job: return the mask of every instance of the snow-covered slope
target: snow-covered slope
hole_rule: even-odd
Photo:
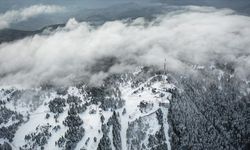
[[[38,89],[28,89],[4,88],[0,91],[1,101],[0,140],[1,144],[9,145],[14,149],[90,149],[101,149],[170,149],[170,145],[168,131],[169,127],[167,118],[169,103],[172,97],[171,92],[175,90],[175,86],[168,81],[168,76],[164,74],[148,74],[141,68],[133,73],[112,76],[106,79],[104,83],[101,87],[88,87],[85,85],[56,89],[48,89],[44,88]]]
[[[194,75],[179,75],[175,73],[166,73],[151,67],[142,67],[133,73],[115,74],[106,77],[102,85],[98,87],[92,87],[82,84],[69,87],[54,88],[49,86],[44,86],[38,89],[21,89],[4,87],[0,91],[0,149],[48,149],[115,150],[138,150],[151,149],[155,150],[184,149],[248,149],[250,141],[249,136],[249,122],[250,82],[239,79],[231,72],[227,71],[228,67],[204,66],[193,66],[198,73]]]

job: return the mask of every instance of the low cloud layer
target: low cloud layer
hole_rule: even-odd
[[[2,14],[0,14],[0,30],[6,28],[8,28],[12,23],[16,23],[24,21],[29,19],[30,18],[40,15],[45,14],[50,14],[58,12],[61,12],[63,9],[64,8],[59,6],[53,5],[32,5],[32,6],[25,8],[17,10],[11,10],[6,12]]]
[[[70,19],[65,27],[56,30],[48,34],[40,35],[36,35],[15,42],[0,44],[0,85],[38,86],[45,83],[52,83],[64,85],[82,81],[85,79],[93,83],[99,82],[109,73],[127,71],[139,65],[152,65],[162,67],[165,58],[168,70],[183,72],[191,68],[186,64],[210,64],[215,60],[222,60],[226,62],[234,62],[239,76],[244,77],[249,76],[250,58],[250,17],[238,15],[230,9],[218,9],[207,7],[198,7],[190,6],[188,7],[182,7],[176,11],[168,12],[150,21],[141,18],[131,21],[125,20],[108,22],[96,28],[84,22],[80,23],[74,19]]]

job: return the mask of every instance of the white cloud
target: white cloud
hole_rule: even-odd
[[[27,20],[30,18],[43,14],[50,14],[62,11],[63,9],[64,8],[59,6],[53,5],[33,5],[29,7],[17,10],[10,10],[2,14],[0,14],[0,29],[3,29],[9,27],[10,24],[15,23],[16,23]]]
[[[108,22],[97,28],[92,27],[86,23],[78,23],[72,18],[64,28],[59,28],[54,32],[48,35],[37,35],[33,37],[29,37],[15,42],[7,43],[0,45],[0,85],[7,85],[37,86],[45,82],[50,82],[60,84],[69,84],[75,81],[87,80],[93,83],[110,73],[128,70],[132,67],[138,65],[153,65],[162,67],[165,57],[167,60],[167,69],[175,71],[185,71],[191,69],[185,64],[188,62],[198,64],[207,64],[216,59],[236,62],[236,69],[240,74],[249,75],[250,59],[250,17],[238,15],[232,11],[227,9],[219,9],[203,7],[183,7],[181,10],[172,12],[159,16],[155,20],[148,22],[141,18],[129,23],[125,21],[116,21]],[[116,58],[112,67],[106,72],[95,72],[91,71],[93,66],[103,65],[102,58]]]

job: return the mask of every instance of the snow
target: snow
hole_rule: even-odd
[[[79,113],[80,118],[84,121],[83,126],[85,130],[85,134],[81,141],[78,143],[76,149],[80,149],[83,146],[88,149],[97,149],[98,143],[102,136],[102,133],[99,133],[98,130],[102,131],[101,130],[101,125],[102,125],[100,120],[101,114],[101,113],[99,110],[99,106],[97,105],[90,105],[86,111],[80,114]],[[106,122],[107,120],[112,114],[111,112],[107,112],[103,111],[102,114],[104,115],[105,119]],[[92,114],[89,114],[89,111],[94,108],[95,109],[97,109],[96,113]],[[88,145],[85,145],[85,143],[88,138],[90,138]],[[97,139],[97,142],[94,142],[94,137],[98,138]]]
[[[56,123],[54,118],[53,115],[50,116],[47,121],[52,125],[52,128],[57,125],[60,125],[60,129],[57,131],[51,131],[53,132],[51,137],[49,138],[48,142],[49,143],[45,145],[45,149],[51,149],[56,150],[54,149],[58,149],[60,148],[55,145],[55,141],[56,143],[60,137],[64,136],[65,132],[67,131],[67,127],[63,125],[63,122],[67,116],[67,112],[68,106],[65,107],[67,107],[62,114],[60,114],[57,120],[59,121]]]
[[[135,88],[132,88],[132,84],[133,78],[131,78],[127,81],[120,84],[119,89],[121,92],[121,98],[126,101],[124,106],[116,111],[120,114],[122,149],[127,150],[127,134],[128,124],[142,117],[149,127],[146,134],[153,134],[160,129],[155,112],[160,108],[161,108],[164,114],[164,127],[168,145],[168,149],[171,149],[170,145],[168,132],[169,126],[167,122],[167,118],[168,108],[158,106],[161,103],[169,104],[173,94],[167,92],[169,88],[174,90],[175,86],[167,81],[167,75],[162,75],[161,80],[158,80],[159,75],[155,75],[139,85]],[[63,125],[63,122],[67,116],[67,111],[69,107],[68,103],[64,108],[64,112],[58,115],[58,122],[55,122],[54,115],[53,113],[49,111],[48,102],[57,97],[66,98],[70,95],[79,97],[83,103],[90,101],[91,97],[88,97],[84,86],[82,88],[70,87],[68,89],[68,95],[61,96],[56,94],[56,92],[45,93],[40,97],[41,103],[39,106],[34,109],[30,109],[30,104],[20,100],[20,99],[16,102],[11,101],[6,104],[6,107],[12,110],[16,111],[25,115],[29,112],[30,116],[29,120],[21,125],[18,129],[12,143],[13,147],[20,147],[26,144],[24,139],[25,135],[35,132],[38,125],[45,125],[48,123],[52,125],[51,129],[59,124],[61,128],[57,131],[51,130],[52,136],[48,138],[48,142],[45,146],[45,149],[62,149],[55,145],[55,143],[60,137],[64,135],[68,128]],[[102,124],[100,118],[102,114],[105,118],[104,124],[106,123],[113,113],[112,111],[104,111],[100,108],[100,104],[96,105],[93,104],[88,106],[86,111],[79,114],[80,118],[84,121],[82,126],[85,130],[85,134],[84,136],[77,145],[76,149],[86,148],[87,149],[97,149],[99,142],[103,135],[101,131]],[[138,107],[142,101],[152,104],[152,108],[144,112]],[[0,96],[5,102],[10,95],[10,94],[5,95],[1,89],[0,92]],[[114,148],[112,134],[112,127],[109,136],[112,144],[112,148]],[[136,76],[141,72],[140,68],[131,75]],[[50,114],[50,118],[45,119],[46,112]],[[93,108],[97,112],[92,114],[89,113]],[[10,121],[3,126],[7,126],[14,123]],[[89,137],[90,139],[86,146],[85,143]],[[125,107],[127,113],[122,114]],[[94,142],[94,137],[96,137],[98,141]],[[110,96],[115,98],[116,92],[115,94]],[[0,139],[0,142],[4,142],[5,140]],[[127,75],[126,78],[131,76]]]
[[[163,115],[163,120],[165,123],[164,122],[164,127],[165,131],[168,131],[169,129],[169,125],[167,119],[168,121],[167,115],[168,117],[168,109],[166,108],[162,108],[162,110],[165,115]],[[168,146],[168,149],[170,150],[171,148],[170,142],[170,138],[168,132],[165,132],[166,142]]]
[[[39,126],[46,125],[48,122],[51,126],[52,124],[52,128],[57,125],[60,125],[61,127],[60,131],[57,132],[51,135],[53,136],[48,140],[48,144],[44,146],[46,146],[51,149],[56,149],[59,147],[55,147],[55,140],[56,142],[59,138],[59,137],[63,135],[66,130],[66,129],[62,124],[63,121],[67,115],[67,111],[65,111],[61,114],[59,115],[58,120],[60,122],[56,123],[52,113],[50,113],[51,117],[47,119],[45,119],[45,115],[50,112],[49,109],[45,103],[49,103],[48,102],[56,97],[59,97],[54,93],[50,93],[50,96],[44,97],[44,99],[43,104],[38,107],[35,111],[31,112],[30,113],[29,111],[30,115],[29,121],[28,121],[20,126],[17,131],[13,140],[13,145],[17,146],[15,147],[20,147],[26,144],[24,139],[25,137],[25,135],[29,134],[32,132],[36,131],[36,127]]]
[[[122,149],[127,149],[126,132],[128,128],[128,123],[133,121],[141,117],[149,115],[154,112],[159,108],[159,102],[162,102],[169,103],[172,94],[167,92],[163,89],[172,89],[176,87],[174,85],[167,82],[167,76],[163,76],[163,81],[158,81],[151,83],[151,80],[157,76],[152,76],[154,77],[149,78],[146,82],[140,85],[136,88],[131,88],[131,82],[127,82],[127,84],[121,84],[120,88],[122,95],[122,99],[126,100],[125,101],[125,105],[124,107],[126,110],[126,114],[121,117],[121,129],[122,145]],[[153,107],[151,111],[145,114],[141,113],[138,107],[141,101],[145,101],[153,103]],[[152,121],[157,118],[154,116],[147,121],[145,122],[148,122],[150,127],[154,127],[149,130],[150,134],[154,133],[159,130],[159,125],[157,121]],[[167,140],[168,148],[168,149],[172,149],[170,147],[168,132],[168,128],[167,117],[164,118],[165,123],[165,127],[164,125]],[[155,88],[157,92],[162,92],[166,96],[162,97],[161,97],[151,91],[154,87]],[[135,94],[134,95],[134,91],[138,91],[136,90],[140,91]],[[167,109],[166,107],[164,113],[167,113]],[[122,113],[123,109],[120,109],[120,114]],[[141,90],[142,88],[143,86],[143,90]],[[147,86],[150,85],[149,87]]]
[[[70,95],[76,96],[80,98],[81,101],[82,99],[83,104],[88,101],[89,101],[90,98],[87,97],[87,94],[85,90],[84,91],[85,87],[84,85],[82,88],[82,90],[79,89],[75,87],[69,87],[68,92],[69,96]]]
[[[14,137],[13,144],[17,146],[17,147],[25,145],[25,141],[24,139],[25,135],[26,135],[36,130],[35,129],[38,125],[42,125],[46,124],[42,121],[45,119],[45,116],[43,112],[47,109],[45,107],[41,106],[42,107],[38,108],[36,112],[32,114],[31,113],[30,120],[26,123],[24,124],[20,127],[19,128],[16,133],[16,136]]]

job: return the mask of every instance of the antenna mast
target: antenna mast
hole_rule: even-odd
[[[164,64],[164,74],[166,74],[166,59],[165,57]]]

